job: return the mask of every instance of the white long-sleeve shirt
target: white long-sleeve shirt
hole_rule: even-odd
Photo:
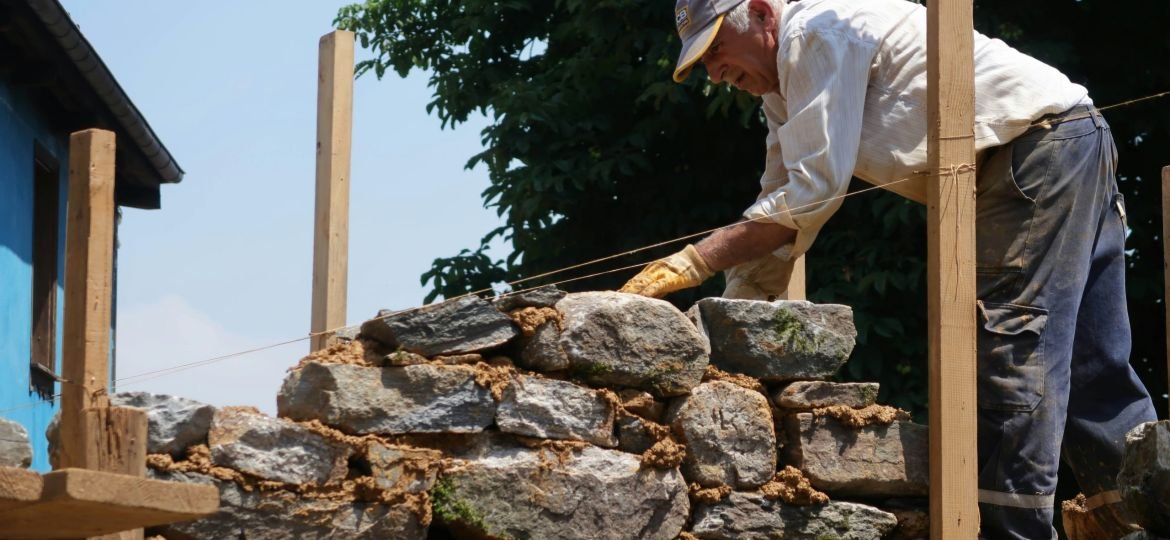
[[[905,0],[804,0],[786,5],[777,30],[778,91],[763,96],[763,107],[769,129],[765,172],[761,178],[761,198],[743,214],[749,219],[765,217],[798,233],[795,241],[776,252],[783,258],[794,258],[807,250],[826,221],[840,206],[852,175],[877,185],[898,181],[927,168],[927,28],[925,7]],[[977,151],[1012,141],[1040,116],[1064,111],[1089,100],[1086,90],[1053,68],[977,31],[974,40],[975,142]],[[888,188],[904,194],[914,191],[909,181]]]

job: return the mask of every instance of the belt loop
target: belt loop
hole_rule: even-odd
[[[1097,129],[1101,129],[1103,126],[1103,119],[1101,114],[1099,110],[1093,105],[1086,105],[1091,117],[1094,124]]]

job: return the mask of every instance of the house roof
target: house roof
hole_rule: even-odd
[[[0,0],[0,76],[14,86],[36,87],[36,97],[44,107],[54,128],[69,132],[89,128],[113,130],[117,136],[116,200],[119,205],[148,209],[160,208],[159,186],[164,183],[178,183],[185,174],[89,42],[81,33],[58,0]]]

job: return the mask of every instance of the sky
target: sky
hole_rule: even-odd
[[[176,1],[172,0],[61,0],[71,16],[186,173],[182,183],[162,186],[162,210],[125,209],[119,231],[116,336],[116,389],[178,395],[217,405],[251,405],[275,414],[275,397],[287,369],[308,353],[308,340],[158,376],[133,376],[304,337],[310,322],[315,174],[316,77],[319,38],[330,31],[338,8],[350,2],[329,0]],[[426,73],[414,72],[404,80],[391,72],[380,82],[371,73],[354,82],[347,323],[352,325],[374,316],[379,308],[402,309],[420,305],[427,291],[418,281],[434,260],[477,246],[481,237],[501,222],[493,209],[484,209],[480,193],[489,185],[486,169],[464,170],[465,161],[481,149],[479,132],[488,122],[482,117],[443,131],[439,119],[424,112],[431,95]],[[503,245],[488,253],[503,258]],[[370,56],[358,46],[358,60]]]

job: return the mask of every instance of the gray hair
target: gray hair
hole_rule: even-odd
[[[724,22],[732,27],[737,33],[741,34],[746,33],[749,29],[750,24],[749,1],[745,0],[726,14]],[[785,0],[765,0],[771,5],[776,16],[779,17],[783,10],[785,4]]]

